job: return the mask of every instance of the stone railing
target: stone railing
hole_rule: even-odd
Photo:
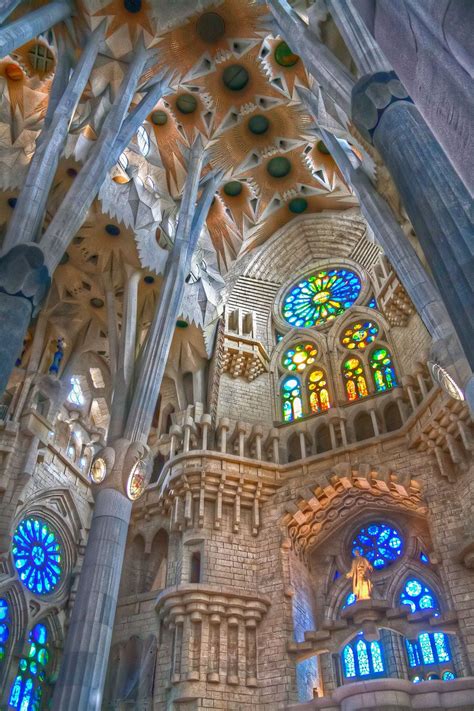
[[[330,697],[316,698],[309,702],[288,706],[295,711],[311,711],[315,709],[322,709],[326,711],[377,711],[382,708],[391,709],[402,709],[406,711],[410,709],[427,709],[431,711],[447,709],[465,711],[472,708],[472,701],[474,697],[474,677],[467,677],[452,680],[448,682],[438,680],[428,681],[418,684],[414,684],[408,680],[389,678],[356,682],[344,685],[335,690]]]
[[[273,427],[233,420],[223,416],[214,425],[210,415],[204,414],[196,419],[185,413],[156,444],[162,458],[172,460],[177,456],[195,451],[213,451],[276,464],[283,464],[305,459],[311,456],[332,452],[378,438],[409,434],[409,444],[415,448],[424,449],[432,447],[440,462],[447,457],[456,465],[473,449],[469,412],[465,403],[451,399],[429,380],[422,372],[404,378],[403,385],[387,392],[369,396],[351,403],[345,403],[314,415],[288,423],[277,424]],[[415,424],[423,418],[423,428]]]

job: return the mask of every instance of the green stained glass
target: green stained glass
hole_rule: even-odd
[[[320,326],[332,320],[342,313],[356,301],[360,293],[361,285],[359,277],[352,271],[345,269],[334,269],[326,271],[321,271],[302,280],[291,289],[285,297],[283,304],[283,316],[290,325],[298,328]]]
[[[301,372],[309,365],[314,363],[317,352],[316,347],[310,343],[300,343],[294,346],[293,346],[287,350],[282,359],[282,364],[284,368],[290,371],[296,371]]]
[[[397,386],[397,382],[390,352],[385,348],[377,348],[370,354],[370,365],[372,369],[375,386],[378,392],[382,392]]]
[[[290,376],[284,380],[281,387],[282,401],[283,418],[285,422],[290,422],[303,416],[302,408],[301,387],[300,381],[295,377]]]
[[[42,706],[40,702],[43,695],[43,686],[46,676],[44,670],[49,658],[47,649],[48,641],[48,631],[45,625],[38,623],[31,631],[28,638],[29,648],[27,653],[28,659],[23,658],[19,660],[18,673],[11,686],[9,700],[9,707],[23,711],[39,711]]]

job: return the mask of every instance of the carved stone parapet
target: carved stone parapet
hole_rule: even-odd
[[[437,459],[441,475],[451,481],[456,478],[456,471],[461,472],[465,471],[471,461],[472,441],[473,436],[471,419],[468,407],[465,402],[443,395],[440,407],[428,409],[412,429],[409,446],[420,451],[433,451]]]
[[[355,124],[366,140],[373,142],[373,136],[385,111],[393,104],[401,101],[413,103],[406,90],[394,71],[387,72],[377,72],[373,74],[364,76],[354,85],[352,92],[352,117]]]
[[[233,378],[243,377],[250,382],[263,373],[268,372],[269,368],[269,357],[263,345],[258,341],[252,338],[248,338],[228,333],[224,333],[223,337],[222,358],[222,372],[228,372]]]
[[[48,268],[46,267],[43,252],[38,245],[29,243],[15,246],[4,255],[0,257],[0,292],[13,296],[19,296],[31,302],[33,316],[38,311],[49,289],[51,281]]]
[[[208,586],[201,584],[184,584],[171,589],[166,589],[158,595],[155,609],[162,619],[165,625],[175,625],[178,617],[183,621],[186,616],[192,618],[198,611],[201,616],[208,616],[212,625],[226,619],[229,625],[238,625],[240,620],[247,626],[257,626],[267,611],[270,605],[270,601],[267,597],[248,594],[236,593],[234,588],[222,586]]]

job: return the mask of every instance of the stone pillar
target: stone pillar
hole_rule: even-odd
[[[456,330],[472,369],[474,362],[471,335],[474,330],[474,293],[471,285],[474,254],[472,238],[473,226],[470,216],[472,198],[395,73],[389,67],[387,61],[350,0],[328,0],[333,17],[362,76],[352,90],[352,120],[363,136],[378,149],[395,183]]]
[[[117,490],[106,488],[98,493],[75,602],[66,641],[63,658],[53,699],[53,708],[57,711],[100,711],[110,648],[125,547],[132,502]]]
[[[4,337],[0,339],[0,395],[4,392],[17,358],[21,352],[24,338],[32,316],[40,306],[49,288],[50,282],[49,272],[44,263],[44,258],[42,250],[34,244],[17,245],[0,258],[0,322]]]
[[[202,440],[201,449],[205,451],[208,447],[209,430],[212,420],[211,416],[208,414],[203,414],[201,418],[201,422],[200,422],[202,430]]]
[[[0,57],[2,58],[9,54],[13,51],[68,17],[72,14],[72,4],[59,0],[54,2],[49,2],[39,9],[25,15],[18,20],[0,28]]]
[[[230,422],[228,418],[222,418],[219,422],[220,438],[220,452],[225,454],[227,450],[227,433],[230,426]]]

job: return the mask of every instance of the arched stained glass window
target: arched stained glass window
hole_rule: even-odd
[[[359,358],[352,356],[344,361],[343,366],[343,375],[345,383],[346,394],[349,401],[353,401],[368,395],[367,385],[362,364]]]
[[[35,594],[44,595],[54,591],[58,584],[62,573],[61,560],[61,548],[55,533],[46,522],[38,518],[29,517],[20,522],[13,536],[12,555],[19,578],[25,587]]]
[[[430,609],[437,612],[440,610],[435,595],[431,589],[421,581],[415,578],[411,578],[406,581],[403,589],[400,595],[400,600],[401,604],[408,605],[410,606],[412,613]]]
[[[444,632],[435,632],[433,633],[421,633],[416,640],[406,640],[406,645],[408,660],[410,667],[415,667],[433,664],[443,664],[451,661],[452,657],[448,637]]]
[[[376,299],[373,295],[367,304],[368,308],[378,309],[376,308],[378,308]]]
[[[378,326],[373,321],[359,321],[354,323],[347,329],[346,329],[341,338],[341,342],[343,346],[350,350],[364,350],[368,345],[374,341],[378,334],[379,330]]]
[[[370,365],[372,369],[375,386],[378,392],[382,392],[397,386],[397,382],[390,352],[385,348],[377,348],[370,354]]]
[[[314,368],[309,374],[307,383],[309,398],[310,409],[312,413],[315,413],[329,409],[330,405],[329,396],[327,385],[327,380],[324,371],[318,368]]]
[[[342,657],[344,676],[349,679],[352,678],[368,678],[379,675],[381,675],[385,672],[381,643],[378,641],[367,642],[361,633],[350,642],[343,648]]]
[[[286,423],[302,417],[303,413],[302,406],[301,385],[299,379],[293,376],[290,376],[284,380],[281,387],[282,399],[283,418]]]
[[[445,681],[449,681],[455,679],[456,677],[455,673],[449,670],[446,670],[442,675],[442,680]]]
[[[358,531],[352,543],[352,555],[355,556],[356,552],[367,559],[377,569],[383,568],[391,564],[401,555],[403,548],[402,539],[400,534],[397,530],[386,524],[381,522],[372,522]]]
[[[349,606],[354,604],[356,602],[356,598],[355,594],[351,592],[352,593],[348,593],[345,599],[342,609],[344,609]]]
[[[6,655],[7,645],[10,634],[10,630],[9,625],[10,621],[9,610],[9,606],[7,600],[3,598],[0,598],[0,664]]]
[[[356,301],[360,293],[361,285],[359,277],[353,272],[347,269],[333,269],[321,271],[303,279],[288,292],[283,301],[283,316],[290,325],[297,328],[306,327],[320,326],[340,315]]]
[[[282,364],[284,368],[290,371],[296,371],[301,372],[309,365],[314,363],[317,353],[317,349],[312,343],[300,343],[289,348],[282,357]]]
[[[11,687],[9,701],[9,706],[20,711],[36,711],[44,707],[42,703],[43,699],[45,682],[50,660],[48,630],[44,624],[38,623],[30,632],[28,640],[29,644],[27,656],[19,660],[18,672]]]

